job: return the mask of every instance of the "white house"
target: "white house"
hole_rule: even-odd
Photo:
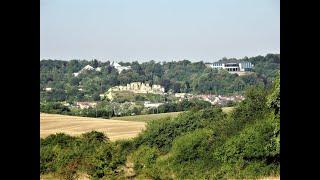
[[[240,72],[249,72],[253,69],[254,65],[250,62],[246,62],[242,61],[243,62],[230,62],[226,63],[222,62],[218,62],[210,64],[207,64],[207,67],[210,67],[216,69],[224,69],[231,73],[236,73],[240,75],[244,74]]]
[[[215,98],[212,103],[214,105],[218,104],[220,102],[220,98],[219,97],[215,97]]]
[[[128,70],[131,69],[131,66],[123,66],[113,61],[111,64],[111,66],[115,68],[115,70],[116,68],[119,73],[120,73],[124,70]]]
[[[80,74],[85,71],[93,71],[94,70],[100,72],[101,71],[101,67],[93,68],[92,66],[88,65],[87,65],[79,71],[75,73],[72,74],[76,77]]]
[[[87,70],[94,70],[94,68],[92,66],[88,65],[87,65],[80,71]]]
[[[76,105],[78,107],[81,109],[88,109],[88,108],[92,107],[92,108],[96,106],[98,104],[95,102],[77,102]]]
[[[48,92],[52,91],[52,88],[46,87],[48,88],[44,88],[44,90]]]
[[[145,107],[148,108],[156,108],[163,104],[164,103],[152,103],[148,101],[145,101],[144,104]]]

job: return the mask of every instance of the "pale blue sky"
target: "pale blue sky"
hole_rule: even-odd
[[[269,53],[280,53],[280,0],[41,0],[40,7],[40,59],[86,59],[90,60],[94,58],[101,60],[132,61],[136,60],[143,61],[151,60],[166,61],[188,59],[194,61],[215,61],[223,57],[231,57],[240,58],[245,56],[249,57]]]

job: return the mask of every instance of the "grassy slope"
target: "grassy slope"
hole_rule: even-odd
[[[131,121],[135,121],[146,122],[150,120],[156,120],[167,117],[173,118],[178,116],[178,115],[183,112],[169,112],[169,113],[151,114],[145,115],[127,116],[120,117],[116,117],[110,118],[116,120]],[[223,107],[222,110],[223,112],[228,113],[233,112],[231,111],[235,108],[233,107]]]

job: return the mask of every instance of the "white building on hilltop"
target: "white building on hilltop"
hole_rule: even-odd
[[[117,69],[117,70],[120,74],[123,70],[127,70],[131,69],[131,66],[123,66],[113,61],[110,65],[116,69]]]
[[[87,65],[80,71],[87,70],[94,70],[94,68],[92,66],[88,65]]]
[[[101,71],[101,67],[97,67],[96,69],[89,65],[86,65],[86,66],[79,71],[80,72],[78,72],[72,74],[76,77],[80,74],[85,71],[93,71],[94,70],[100,72]]]
[[[218,62],[214,63],[205,64],[207,65],[205,66],[210,67],[216,69],[224,69],[228,71],[230,73],[236,73],[240,75],[242,75],[248,72],[252,71],[252,70],[254,66],[251,62],[230,62],[226,63],[222,62]]]

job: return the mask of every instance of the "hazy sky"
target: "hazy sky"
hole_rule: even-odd
[[[132,61],[136,60],[143,61],[151,60],[166,61],[188,59],[194,61],[215,61],[223,57],[231,57],[240,58],[245,56],[249,57],[269,53],[280,53],[280,0],[41,0],[40,11],[40,59],[85,59],[90,60],[96,58],[100,60]]]

